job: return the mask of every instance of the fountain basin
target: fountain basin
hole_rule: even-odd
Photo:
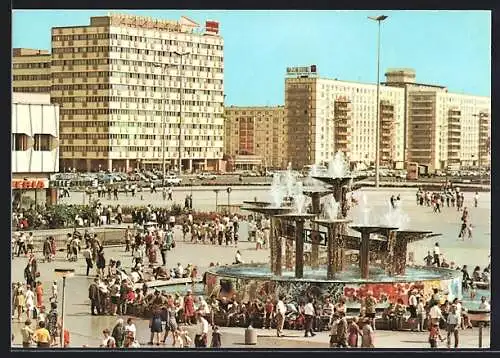
[[[444,292],[448,292],[448,299],[462,298],[461,281],[461,272],[442,268],[426,267],[407,267],[405,275],[390,277],[386,275],[383,268],[375,267],[370,267],[369,278],[365,279],[360,278],[360,268],[356,265],[350,266],[344,271],[336,273],[332,280],[326,279],[327,270],[325,266],[315,270],[304,268],[303,278],[294,278],[294,271],[283,271],[281,276],[274,276],[267,264],[243,264],[210,268],[207,273],[205,291],[207,295],[239,295],[241,300],[264,299],[270,296],[275,297],[283,294],[293,302],[301,302],[309,295],[316,297],[330,296],[335,300],[342,296],[346,298],[348,306],[360,310],[360,301],[370,290],[380,303],[388,300],[393,301],[400,297],[407,305],[409,295],[413,289],[423,290],[425,294],[432,294],[433,288],[439,288]]]

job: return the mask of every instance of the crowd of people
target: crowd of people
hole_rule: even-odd
[[[432,207],[434,212],[440,213],[442,208],[446,206],[447,207],[456,207],[457,211],[463,210],[465,201],[464,197],[464,193],[460,192],[459,188],[451,186],[446,186],[440,191],[425,191],[420,188],[417,191],[416,195],[416,199],[417,205],[422,206]],[[478,192],[475,192],[474,203],[477,208],[478,202]]]
[[[24,321],[24,325],[21,329],[22,345],[25,348],[29,348],[35,343],[37,347],[46,348],[53,347],[61,344],[60,339],[60,334],[62,327],[61,320],[58,314],[58,290],[57,281],[52,284],[48,298],[48,302],[49,310],[45,307],[46,297],[42,283],[39,279],[35,282],[28,278],[25,284],[18,282],[12,284],[12,318],[20,322]],[[69,344],[69,331],[65,330],[63,336],[63,344],[66,348]]]

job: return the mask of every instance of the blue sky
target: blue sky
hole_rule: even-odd
[[[182,15],[188,16],[203,25],[206,19],[219,20],[225,43],[225,83],[226,103],[232,105],[275,105],[284,103],[284,76],[286,67],[316,64],[321,76],[353,81],[376,83],[376,23],[367,19],[369,15],[385,14],[389,16],[382,26],[381,63],[381,81],[386,68],[398,67],[415,68],[418,82],[445,85],[453,92],[490,96],[491,78],[491,16],[489,11],[274,11],[253,11],[133,10],[121,10],[116,12],[170,19],[178,19]],[[104,15],[109,11],[25,10],[14,10],[13,15],[13,47],[50,49],[50,28],[56,26],[87,25],[91,16]]]

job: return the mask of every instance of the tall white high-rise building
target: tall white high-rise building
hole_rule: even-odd
[[[130,15],[110,15],[98,17],[91,17],[89,26],[56,27],[52,29],[51,97],[53,102],[61,105],[61,168],[76,168],[82,170],[128,170],[139,167],[162,167],[164,152],[168,169],[176,169],[180,154],[183,169],[217,169],[223,156],[223,104],[224,100],[223,73],[223,40],[219,33],[219,22],[207,21],[203,27],[183,16],[179,21],[169,21]]]
[[[376,108],[377,88],[376,84],[370,84],[321,78],[315,72],[305,71],[308,67],[300,71],[290,68],[285,83],[285,106],[288,128],[288,159],[296,169],[305,165],[326,163],[339,151],[344,152],[349,162],[356,163],[374,164],[376,154]],[[380,148],[381,165],[393,167],[396,162],[402,162],[404,154],[404,90],[396,87],[381,86],[380,101],[381,131]]]

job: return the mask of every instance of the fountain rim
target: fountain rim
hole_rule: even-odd
[[[312,220],[313,223],[328,225],[328,224],[343,223],[347,223],[352,222],[352,219],[348,219],[347,218],[343,219],[332,219],[334,220],[326,219],[320,219]]]
[[[262,207],[256,206],[254,207],[241,207],[240,210],[254,212],[265,215],[274,216],[279,215],[279,213],[284,212],[291,211],[295,209],[292,207]],[[272,211],[277,211],[273,215]]]
[[[361,232],[361,230],[356,230],[360,228],[362,229],[364,228],[366,229],[370,229],[374,232],[383,230],[396,231],[396,233],[399,228],[397,227],[386,226],[368,225],[350,225],[349,228],[356,231]]]
[[[401,276],[394,276],[391,281],[385,281],[370,279],[340,280],[342,279],[328,279],[325,277],[324,279],[308,278],[297,278],[293,276],[288,277],[280,276],[276,276],[270,272],[269,275],[255,277],[248,274],[242,274],[222,272],[217,272],[220,268],[235,267],[269,267],[269,264],[263,263],[244,263],[246,264],[231,265],[227,265],[209,268],[207,272],[213,275],[223,278],[228,278],[249,280],[264,281],[291,282],[338,283],[361,284],[384,284],[409,282],[409,279],[397,279]],[[434,271],[443,274],[449,274],[450,277],[446,277],[421,279],[413,279],[412,282],[421,282],[441,280],[445,280],[461,278],[462,274],[461,272],[453,269],[437,267],[430,267],[422,265],[410,266],[416,269],[421,269],[429,271]]]
[[[288,219],[286,218],[295,219],[307,219],[312,218],[317,216],[317,214],[305,213],[295,213],[291,212],[293,213],[279,214],[274,216],[277,218],[282,219]]]

